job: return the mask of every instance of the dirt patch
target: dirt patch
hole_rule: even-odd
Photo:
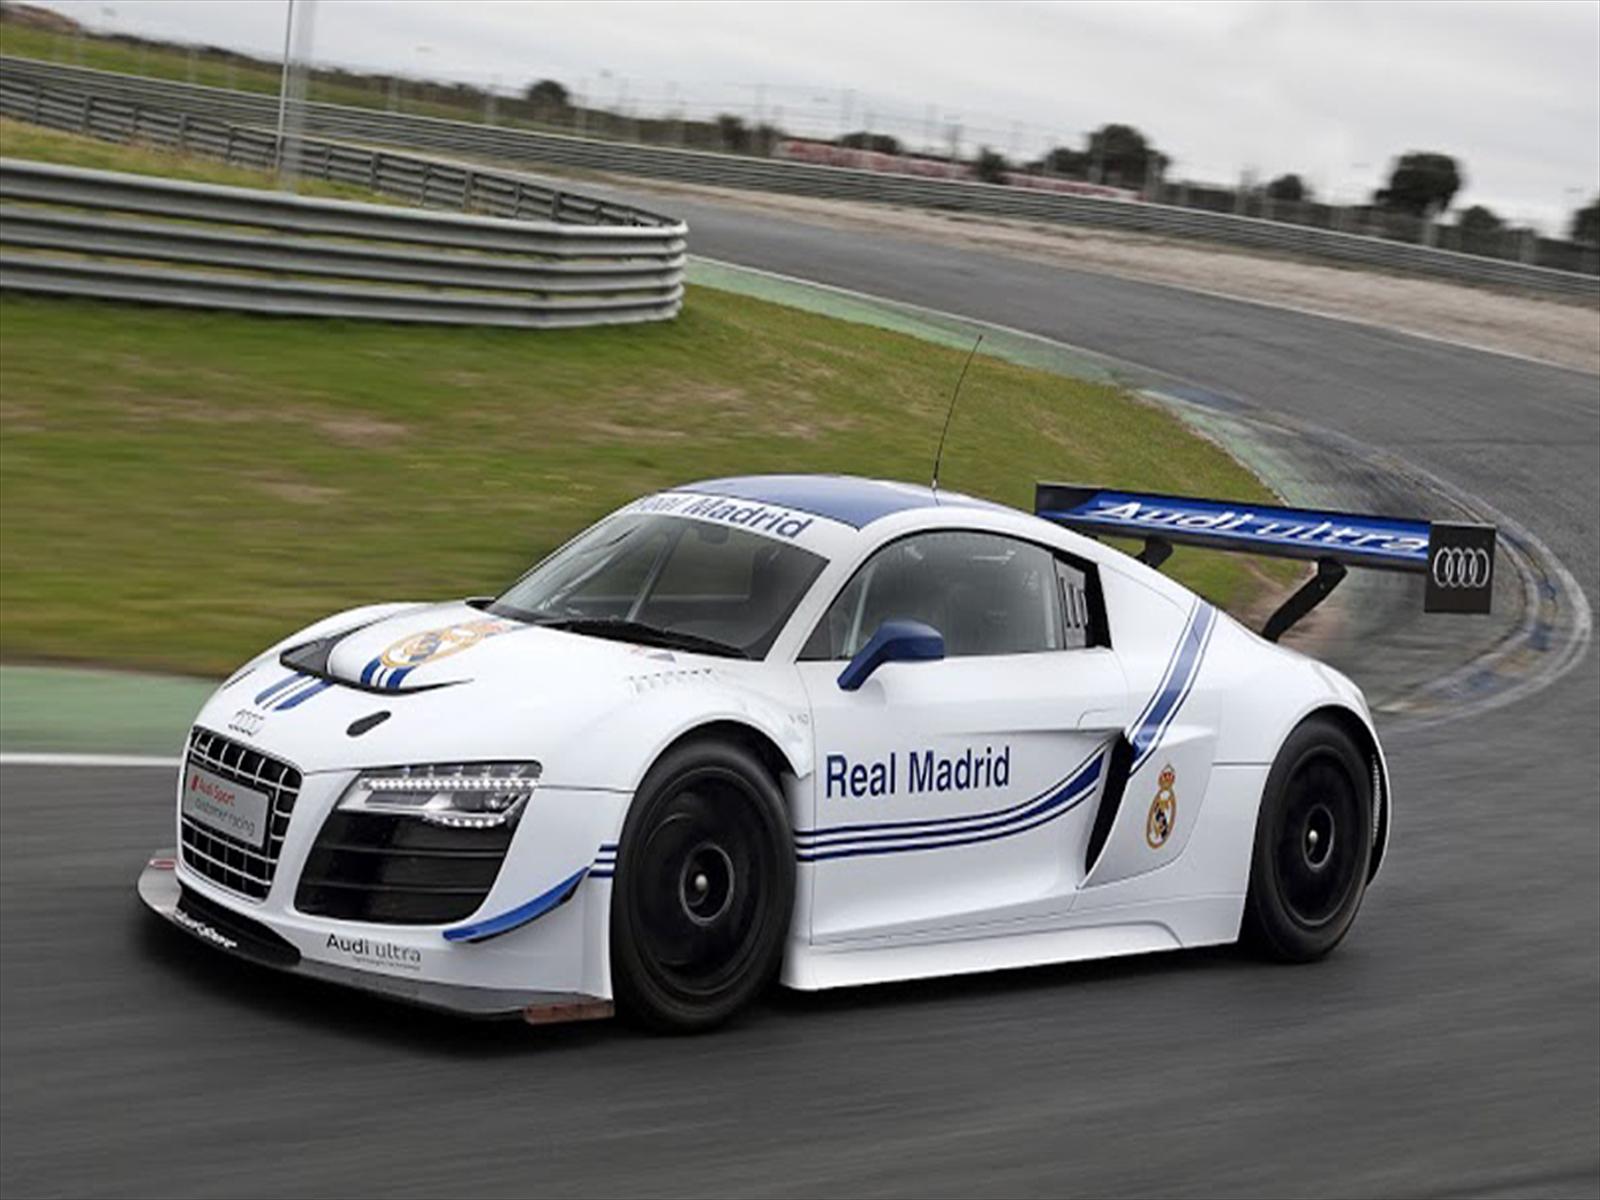
[[[300,504],[323,504],[343,494],[342,489],[273,477],[256,477],[251,479],[252,484],[277,499]]]
[[[181,396],[140,393],[134,385],[107,388],[106,394],[115,398],[117,415],[131,423],[144,424],[177,421],[210,426],[243,424],[260,420],[260,413],[249,407],[223,404]]]
[[[0,404],[0,430],[9,435],[28,434],[43,432],[47,429],[46,412],[44,405],[17,402],[9,400]]]
[[[338,415],[313,413],[307,416],[316,429],[335,443],[346,446],[364,448],[387,445],[398,440],[408,432],[408,427],[402,423],[367,415]]]
[[[632,179],[616,179],[619,185],[664,196],[683,195],[860,230],[892,232],[1057,263],[1065,266],[1291,307],[1368,324],[1540,359],[1592,373],[1600,373],[1600,306],[1580,300],[1563,301],[1520,293],[1322,263],[1181,240],[1001,218],[983,218],[856,202],[818,199]]]

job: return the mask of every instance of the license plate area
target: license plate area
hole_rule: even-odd
[[[270,823],[270,798],[267,792],[241,785],[191,762],[185,765],[180,806],[182,815],[210,832],[220,834],[258,850],[265,845]]]

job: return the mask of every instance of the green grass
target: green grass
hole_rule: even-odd
[[[447,597],[495,590],[572,532],[627,499],[661,486],[730,472],[831,471],[925,480],[961,351],[756,300],[695,288],[680,319],[664,325],[539,333],[257,317],[0,294],[0,655],[218,673],[296,626],[341,607],[382,599]],[[1025,507],[1037,477],[1117,480],[1129,485],[1265,499],[1261,485],[1217,448],[1187,432],[1173,417],[1116,389],[980,358],[971,372],[945,455],[944,484]],[[1225,605],[1247,599],[1256,577],[1236,560],[1200,558],[1185,577]]]
[[[229,165],[215,160],[140,144],[119,144],[77,134],[63,132],[0,117],[0,156],[35,160],[80,167],[168,177],[188,181],[245,187],[270,188],[276,185],[274,172]],[[358,187],[301,178],[295,190],[302,195],[386,203],[394,203],[380,195]]]
[[[267,68],[219,61],[198,51],[191,60],[189,53],[151,47],[142,47],[86,34],[79,37],[9,21],[0,21],[0,54],[42,60],[102,70],[250,91],[277,92],[279,84],[278,74]]]
[[[0,54],[199,85],[275,95],[280,90],[281,72],[275,64],[246,62],[210,53],[196,45],[193,55],[186,50],[155,45],[142,46],[86,34],[80,37],[0,20]],[[309,79],[305,97],[310,101],[371,108],[388,108],[391,96],[376,78],[367,86],[314,76]],[[475,122],[483,119],[482,107],[440,103],[406,95],[404,88],[395,96],[399,112]]]

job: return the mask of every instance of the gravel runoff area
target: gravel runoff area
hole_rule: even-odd
[[[631,192],[692,196],[814,222],[913,235],[1093,271],[1282,306],[1530,358],[1591,373],[1600,373],[1600,307],[1579,300],[1561,301],[1517,292],[1347,267],[1175,239],[1046,223],[662,182],[657,180],[612,178]]]

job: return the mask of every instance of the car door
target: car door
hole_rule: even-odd
[[[1069,909],[1082,875],[1083,849],[1106,772],[1108,749],[1130,713],[1124,676],[1108,639],[1094,568],[1031,542],[986,532],[936,531],[910,535],[880,548],[841,591],[808,641],[798,666],[809,698],[815,751],[810,823],[796,831],[799,860],[809,866],[810,936],[815,943],[929,938],[996,921],[1042,918]],[[938,661],[884,662],[855,691],[840,688],[839,673],[884,621],[918,621],[942,633],[945,656]]]

